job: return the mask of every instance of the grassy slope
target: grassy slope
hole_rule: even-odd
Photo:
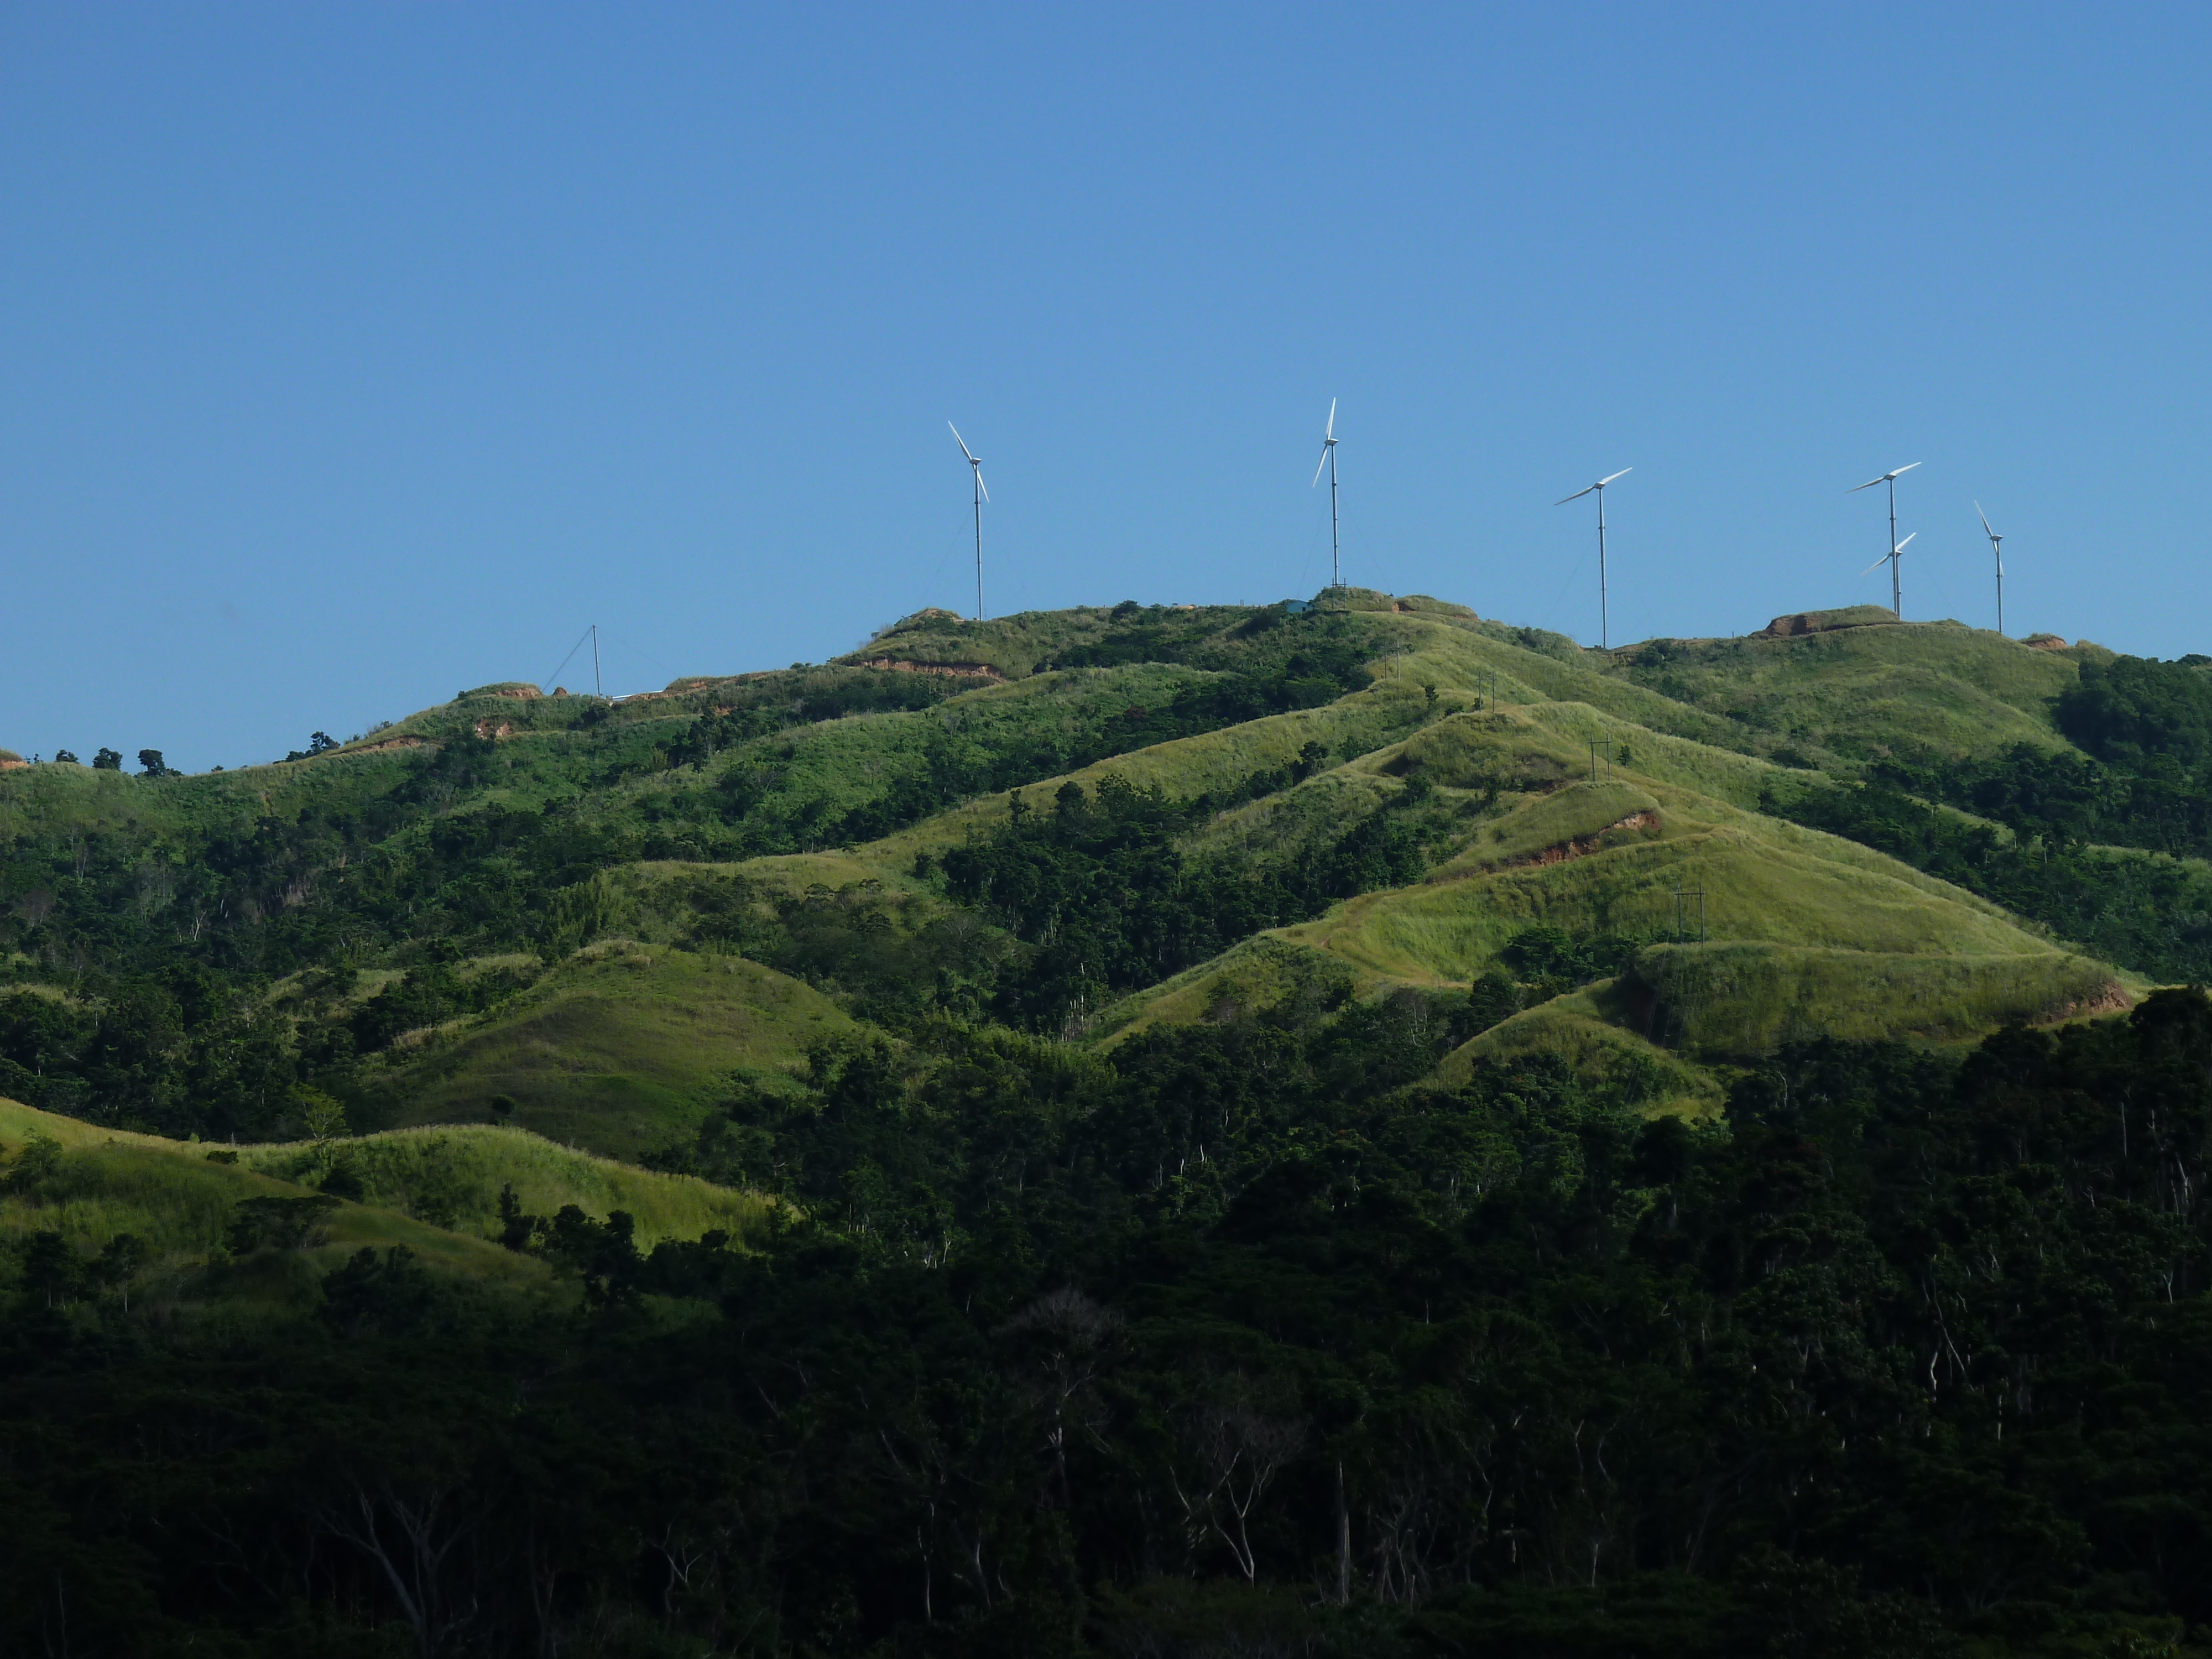
[[[1158,787],[1171,797],[1186,798],[1235,788],[1256,772],[1279,769],[1297,759],[1306,744],[1318,743],[1337,756],[1358,756],[1396,741],[1431,717],[1431,708],[1418,684],[1385,682],[1319,708],[1270,716],[1201,735],[1147,747],[1025,787],[1025,794],[1039,804],[1071,780],[1092,792],[1107,775],[1116,776],[1139,788]],[[876,867],[894,872],[910,867],[915,853],[951,846],[1006,816],[1012,791],[987,794],[860,850]]]
[[[365,1204],[411,1214],[465,1235],[483,1236],[497,1230],[497,1198],[502,1185],[512,1185],[525,1212],[546,1217],[573,1203],[596,1218],[623,1209],[636,1220],[636,1240],[644,1249],[662,1239],[691,1239],[717,1227],[741,1237],[764,1224],[769,1204],[757,1194],[724,1188],[690,1176],[661,1174],[567,1147],[519,1128],[467,1124],[389,1132],[343,1141],[271,1145],[239,1148],[241,1165],[290,1182],[313,1185],[339,1161],[362,1181]]]
[[[1703,890],[1708,937],[1763,945],[1778,986],[1830,988],[1837,994],[1838,1030],[1959,1034],[2115,994],[2112,974],[2023,930],[1996,908],[1863,847],[1764,817],[1671,780],[1716,781],[1739,799],[1755,796],[1765,763],[1609,723],[1608,732],[1653,769],[1613,768],[1604,781],[1559,782],[1578,757],[1569,741],[1595,719],[1588,704],[1537,706],[1455,715],[1356,765],[1378,778],[1417,769],[1451,790],[1480,777],[1531,786],[1500,795],[1487,816],[1471,804],[1472,829],[1425,884],[1348,899],[1320,919],[1248,944],[1108,1011],[1099,1034],[1114,1041],[1157,1022],[1188,1023],[1232,1005],[1263,1008],[1325,970],[1299,965],[1284,946],[1324,954],[1360,988],[1469,982],[1521,927],[1542,922],[1575,932],[1667,937],[1674,927],[1677,890]],[[1771,1045],[1775,1023],[1750,1012],[1762,1001],[1741,981],[1747,1017],[1733,1024],[1711,1012],[1681,1033],[1698,1045],[1746,1052]],[[1847,992],[1854,962],[1868,986],[1895,990],[1894,1017],[1881,1025],[1882,995]],[[1328,781],[1315,778],[1296,793],[1322,799]],[[1612,829],[1631,815],[1649,812],[1658,823]]]
[[[1565,1060],[1583,1079],[1627,1106],[1650,1115],[1669,1114],[1694,1119],[1717,1116],[1725,1101],[1725,1085],[1714,1073],[1623,1027],[1626,1012],[1612,981],[1556,998],[1513,1017],[1471,1040],[1447,1056],[1429,1081],[1449,1088],[1465,1081],[1477,1059],[1509,1061],[1529,1054],[1552,1054]]]
[[[1025,678],[1069,648],[1097,644],[1123,625],[1108,607],[1079,607],[1064,611],[1020,613],[976,623],[946,612],[924,613],[886,631],[837,661],[852,664],[886,659],[928,665],[981,665],[1015,678]],[[1162,660],[1174,660],[1251,618],[1255,606],[1143,607],[1127,623],[1156,634]]]
[[[490,1121],[493,1095],[514,1097],[515,1123],[550,1139],[633,1157],[689,1133],[707,1110],[721,1080],[732,1073],[776,1073],[795,1066],[812,1042],[856,1029],[832,1001],[803,983],[745,959],[614,941],[580,952],[479,1024],[465,1026],[375,1082],[371,1090],[401,1125]]]
[[[1728,940],[1699,945],[1658,945],[1638,954],[1633,976],[1649,988],[1653,998],[1634,1021],[1673,1046],[1709,1053],[1741,1055],[1768,1052],[1784,1042],[1819,1036],[1844,1038],[1909,1038],[1941,1042],[1972,1042],[2005,1023],[2039,1024],[2124,1008],[2129,992],[2106,965],[2077,955],[2051,951],[2012,954],[1886,953]]]
[[[1917,744],[1952,755],[1996,752],[2022,741],[2040,747],[2063,747],[2050,724],[2049,702],[2077,676],[2080,651],[2036,651],[1996,634],[1948,622],[1847,629],[1797,638],[1650,642],[1622,651],[1622,675],[1631,682],[1723,717],[1743,730],[1757,752],[1789,745],[1819,764],[1847,767],[1904,745]]]
[[[249,1166],[245,1153],[235,1165],[213,1163],[205,1146],[107,1129],[0,1099],[0,1144],[11,1156],[35,1133],[58,1140],[68,1152],[58,1177],[37,1197],[13,1192],[0,1197],[0,1233],[20,1237],[41,1229],[58,1231],[80,1252],[90,1254],[118,1234],[131,1233],[149,1247],[149,1281],[173,1280],[220,1250],[236,1204],[252,1196],[304,1196],[306,1188]],[[430,1225],[392,1209],[349,1202],[331,1213],[327,1241],[304,1254],[316,1267],[325,1269],[360,1248],[405,1245],[428,1264],[442,1270],[515,1287],[550,1284],[544,1265],[477,1237]]]

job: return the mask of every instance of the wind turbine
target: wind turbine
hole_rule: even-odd
[[[1892,563],[1893,595],[1898,592],[1898,580],[1897,562],[1900,560],[1905,547],[1917,532],[1911,532],[1901,542],[1894,544],[1890,552],[1887,553],[1861,573],[1862,577],[1887,562]],[[1893,609],[1901,618],[1901,610],[1898,610],[1893,598]]]
[[[1602,492],[1606,486],[1634,469],[1631,467],[1613,474],[1554,504],[1563,505],[1595,492],[1598,495],[1598,535],[1601,566],[1601,648],[1609,648],[1609,628],[1605,522]]]
[[[1889,546],[1891,550],[1883,556],[1892,562],[1893,614],[1901,622],[1901,594],[1895,560],[1904,545],[1897,540],[1894,482],[1903,473],[1922,464],[1916,462],[1895,469],[1848,491],[1851,493],[1881,483],[1887,483],[1890,521]]]
[[[2003,634],[2002,590],[2002,569],[2001,550],[2002,536],[1992,530],[1977,500],[1975,503],[1978,514],[1986,536],[1991,544],[1996,563],[1996,577],[1998,632]]]
[[[974,489],[975,563],[977,597],[976,621],[983,621],[982,566],[981,547],[981,507],[988,499],[988,492],[981,476],[981,461],[969,450],[949,419],[947,424],[971,468]]]
[[[1338,518],[1338,484],[1334,450],[1338,441],[1334,436],[1334,419],[1337,400],[1333,398],[1325,430],[1324,445],[1310,488],[1316,486],[1322,469],[1326,466],[1331,481],[1332,543],[1332,589],[1340,588]]]

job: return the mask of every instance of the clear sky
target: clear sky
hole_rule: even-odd
[[[539,679],[597,620],[610,692],[835,654],[924,604],[973,611],[969,483],[947,417],[985,459],[987,609],[1308,595],[1328,578],[1328,490],[1309,488],[1329,399],[1340,400],[1345,579],[1597,640],[1594,512],[1553,501],[1612,471],[1613,639],[1741,633],[1784,611],[1887,599],[1882,492],[1846,489],[1899,463],[1906,616],[1994,622],[1977,497],[2007,538],[2007,623],[2164,657],[2212,648],[2202,489],[2212,380],[2212,10],[2201,7],[976,7],[13,4],[0,8],[0,534],[11,623],[0,666],[0,742],[26,752],[155,747],[187,768],[263,760],[500,678]]]

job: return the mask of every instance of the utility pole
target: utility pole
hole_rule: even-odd
[[[601,677],[599,651],[596,623],[591,625],[594,666],[595,695],[604,697],[603,681]]]

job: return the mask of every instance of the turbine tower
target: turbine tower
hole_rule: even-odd
[[[1317,484],[1322,468],[1326,467],[1331,481],[1332,543],[1332,589],[1341,588],[1338,527],[1338,485],[1334,450],[1338,441],[1334,436],[1334,419],[1337,400],[1333,398],[1325,428],[1324,445],[1310,489]]]
[[[980,459],[970,452],[950,420],[947,423],[971,469],[974,493],[975,568],[977,598],[976,621],[983,621],[982,562],[981,546],[981,507],[988,500],[988,490],[981,478]]]
[[[1997,631],[2002,635],[2003,630],[2002,590],[2002,570],[2001,550],[2002,536],[1994,532],[1977,501],[1975,506],[1984,530],[1991,544],[1996,564],[1996,580],[1997,617]]]
[[[1921,465],[1917,462],[1895,469],[1848,491],[1851,494],[1882,483],[1888,485],[1889,518],[1889,550],[1883,557],[1892,562],[1893,615],[1901,622],[1901,592],[1895,560],[1904,546],[1897,539],[1894,482],[1903,473]]]
[[[1609,649],[1608,589],[1607,568],[1606,527],[1602,493],[1607,485],[1632,471],[1632,467],[1611,475],[1554,504],[1563,505],[1595,492],[1598,495],[1598,538],[1601,568],[1601,648]]]

